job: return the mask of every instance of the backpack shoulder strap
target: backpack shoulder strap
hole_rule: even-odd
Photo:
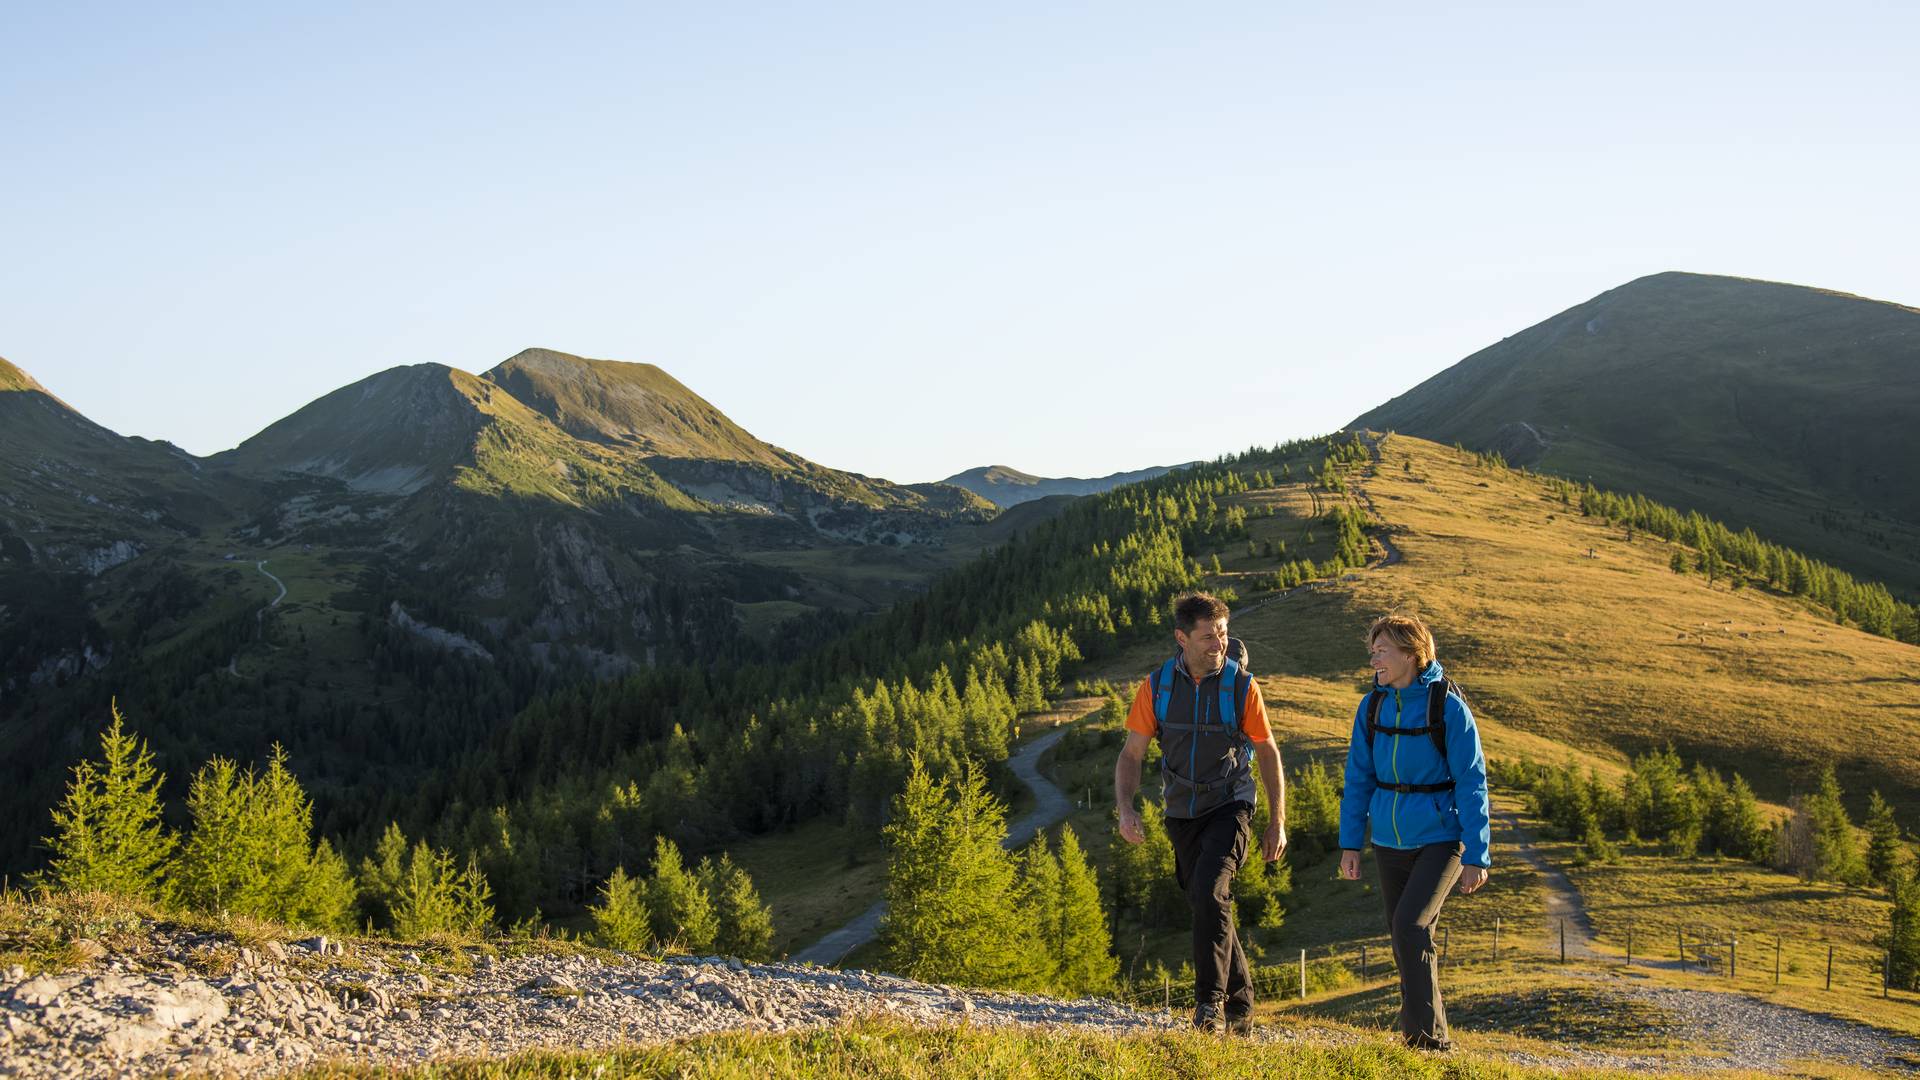
[[[1366,704],[1366,723],[1369,739],[1373,738],[1381,730],[1378,719],[1382,701],[1385,695],[1376,685],[1369,692]]]
[[[1218,715],[1231,732],[1237,735],[1239,731],[1239,708],[1240,704],[1236,690],[1240,681],[1240,666],[1234,659],[1227,659],[1220,675],[1219,690]]]
[[[1447,698],[1454,689],[1452,681],[1444,677],[1431,684],[1429,694],[1427,724],[1429,733],[1443,766],[1447,763],[1445,716]]]
[[[1154,712],[1156,725],[1164,725],[1167,719],[1173,682],[1176,675],[1176,659],[1170,658],[1150,676],[1150,683],[1154,693]]]

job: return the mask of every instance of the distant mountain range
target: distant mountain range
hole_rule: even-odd
[[[1509,461],[1648,496],[1745,526],[1913,594],[1920,590],[1920,444],[1920,310],[1797,285],[1683,273],[1662,273],[1627,283],[1489,346],[1349,423],[1349,429],[1391,430],[1502,453]]]
[[[961,487],[1002,508],[1014,506],[1055,495],[1079,496],[1102,493],[1122,485],[1155,478],[1173,470],[1188,468],[1193,462],[1178,465],[1149,468],[1127,472],[1118,472],[1094,479],[1038,477],[1001,465],[974,468],[947,478],[940,483]]]

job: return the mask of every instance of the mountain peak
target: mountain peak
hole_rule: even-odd
[[[49,393],[33,377],[4,358],[0,356],[0,392],[35,391],[42,393]]]
[[[544,348],[528,348],[485,373],[481,378],[499,387],[576,438],[662,456],[757,462],[782,467],[792,464],[790,456],[756,438],[657,365],[587,358]]]
[[[435,362],[389,368],[324,396],[260,432],[220,458],[251,471],[286,471],[336,477],[355,489],[400,494],[411,493],[469,458],[474,438],[492,416],[508,410],[526,416],[526,411],[473,375]]]

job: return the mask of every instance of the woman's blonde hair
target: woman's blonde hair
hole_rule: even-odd
[[[1417,617],[1403,614],[1389,614],[1376,619],[1371,625],[1365,642],[1370,649],[1377,638],[1384,635],[1400,649],[1413,655],[1416,662],[1416,670],[1423,670],[1436,659],[1437,651],[1433,635],[1425,623]]]

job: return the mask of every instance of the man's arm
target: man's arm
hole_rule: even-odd
[[[1124,840],[1136,844],[1144,842],[1145,834],[1140,815],[1134,804],[1140,783],[1141,771],[1150,737],[1129,729],[1126,741],[1116,761],[1114,777],[1114,792],[1119,821],[1119,832]]]
[[[1287,846],[1285,823],[1286,804],[1284,780],[1280,753],[1273,738],[1270,734],[1265,740],[1254,742],[1253,746],[1261,778],[1269,802],[1269,824],[1262,838],[1262,856],[1269,863],[1279,858]]]

